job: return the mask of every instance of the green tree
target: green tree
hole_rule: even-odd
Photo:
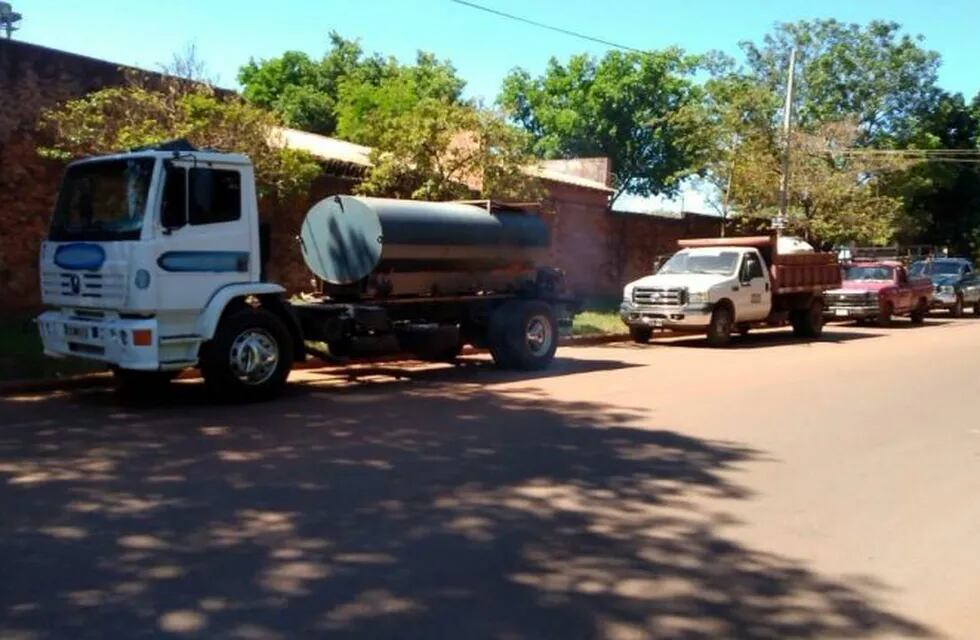
[[[53,142],[40,150],[44,156],[62,159],[114,152],[167,140],[185,138],[197,146],[247,154],[253,160],[260,195],[286,198],[305,189],[320,170],[314,159],[304,152],[286,148],[277,141],[276,131],[277,121],[274,115],[244,102],[239,97],[216,93],[210,86],[169,78],[152,81],[133,75],[128,85],[95,91],[81,98],[69,101],[42,113],[38,127]]]
[[[363,136],[373,141],[372,167],[367,177],[357,188],[358,193],[411,199],[448,200],[478,197],[503,200],[535,200],[540,194],[538,183],[525,169],[534,160],[526,152],[528,141],[525,134],[506,122],[500,114],[473,106],[434,98],[424,98],[407,110],[383,111],[364,124]],[[397,93],[402,87],[395,86],[391,89]]]
[[[792,137],[788,218],[789,230],[820,246],[833,246],[851,243],[880,245],[890,242],[903,223],[902,199],[884,191],[881,180],[903,168],[901,161],[873,156],[852,155],[848,153],[861,133],[855,122],[822,123],[813,133],[799,132]],[[739,225],[748,231],[766,228],[778,211],[781,167],[781,151],[765,134],[744,137],[737,150],[737,167],[732,180],[731,193]]]
[[[902,234],[902,240],[944,246],[959,254],[980,256],[980,165],[974,163],[922,162],[895,176],[887,182],[887,190],[904,199],[910,223]],[[980,93],[968,104],[961,94],[944,94],[933,111],[923,118],[912,142],[916,148],[935,149],[980,150]]]
[[[797,124],[805,130],[812,130],[824,123],[855,119],[859,127],[858,144],[902,145],[913,136],[919,119],[934,109],[941,94],[936,84],[940,54],[920,47],[921,37],[914,38],[901,32],[901,26],[893,22],[873,21],[866,26],[843,23],[830,19],[781,23],[759,43],[741,42],[749,68],[758,81],[775,93],[781,93],[786,83],[786,72],[790,49],[797,46],[796,111]]]
[[[542,76],[534,78],[525,70],[516,69],[505,78],[499,102],[511,118],[530,134],[533,154],[546,158],[581,156],[605,156],[611,159],[616,197],[625,192],[646,195],[676,192],[679,180],[701,170],[705,157],[703,129],[700,119],[703,89],[692,79],[700,60],[675,49],[660,52],[638,53],[612,51],[599,60],[586,55],[573,55],[565,65],[553,58]]]
[[[401,82],[406,90],[403,101],[381,107],[406,109],[420,99],[431,97],[458,101],[464,84],[449,63],[437,60],[432,54],[420,52],[414,65],[403,65],[393,58],[385,58],[378,54],[365,55],[358,43],[331,31],[329,51],[318,61],[301,52],[289,50],[279,57],[259,61],[251,60],[240,69],[238,78],[243,87],[243,95],[248,102],[276,112],[288,126],[326,135],[338,133],[339,119],[344,115],[343,136],[353,141],[359,141],[362,120],[370,118],[373,106],[371,89],[388,82]]]

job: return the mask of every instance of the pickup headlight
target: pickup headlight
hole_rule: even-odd
[[[708,296],[707,292],[688,292],[688,304],[704,304],[708,301]]]

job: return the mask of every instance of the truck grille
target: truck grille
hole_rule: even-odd
[[[81,302],[91,302],[100,301],[106,303],[121,303],[125,292],[125,276],[120,273],[52,271],[45,271],[42,275],[42,291],[45,296],[77,298]]]
[[[827,294],[825,299],[827,305],[837,307],[864,307],[874,303],[874,299],[869,299],[864,292],[860,293]]]
[[[682,288],[644,288],[638,287],[633,289],[633,302],[642,305],[673,306],[683,306],[686,301],[686,290]]]

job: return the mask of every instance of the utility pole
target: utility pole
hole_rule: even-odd
[[[782,173],[780,183],[779,212],[779,224],[784,225],[786,220],[789,196],[790,158],[792,114],[795,61],[797,50],[795,46],[790,53],[789,66],[782,129],[784,141],[784,148],[782,162]]]

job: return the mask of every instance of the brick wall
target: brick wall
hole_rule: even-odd
[[[681,238],[719,236],[721,228],[718,218],[693,214],[675,218],[609,211],[606,193],[555,182],[548,182],[545,207],[552,234],[551,260],[553,265],[564,270],[569,288],[580,295],[602,297],[619,295],[624,284],[650,272],[655,258],[676,251],[676,241]]]
[[[37,264],[38,246],[45,233],[62,167],[62,163],[41,159],[36,152],[37,145],[45,143],[34,132],[38,116],[42,110],[101,87],[118,84],[124,79],[118,66],[107,62],[70,54],[20,42],[0,39],[0,309],[36,307],[39,303]]]

